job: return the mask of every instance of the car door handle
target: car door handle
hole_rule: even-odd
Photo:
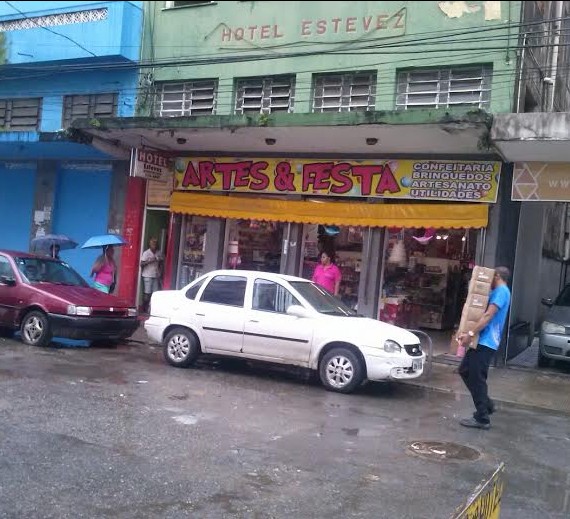
[[[194,315],[198,316],[205,317],[205,314],[201,313],[197,313]]]
[[[259,321],[257,320],[252,319],[248,322],[255,323],[259,323]]]

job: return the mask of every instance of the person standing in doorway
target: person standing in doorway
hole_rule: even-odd
[[[103,249],[103,254],[96,259],[91,271],[91,276],[94,276],[94,288],[105,293],[112,293],[115,287],[116,265],[114,258],[114,248],[111,246],[105,246]]]
[[[334,264],[333,260],[334,258],[326,252],[322,251],[320,255],[320,264],[316,267],[311,281],[324,288],[337,297],[339,294],[340,284],[342,275],[340,269]]]
[[[459,421],[462,426],[481,429],[490,429],[490,417],[496,408],[488,395],[487,378],[491,361],[500,344],[504,327],[506,322],[511,298],[511,294],[507,284],[510,277],[510,270],[505,267],[496,267],[489,302],[486,312],[472,329],[458,337],[461,344],[466,345],[479,333],[479,340],[476,348],[468,348],[459,368],[459,373],[471,394],[476,410],[472,417]]]
[[[143,287],[143,310],[146,314],[149,310],[150,299],[153,293],[161,289],[160,283],[160,279],[162,275],[162,267],[164,258],[161,252],[158,248],[158,239],[152,236],[149,241],[149,249],[145,250],[142,255],[140,264],[142,269]]]

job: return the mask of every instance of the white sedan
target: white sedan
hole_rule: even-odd
[[[327,291],[307,280],[290,276],[253,271],[226,270],[208,273],[181,290],[154,292],[151,301],[151,315],[144,325],[150,341],[163,344],[165,360],[175,367],[186,367],[192,364],[200,354],[212,354],[299,366],[318,371],[321,381],[327,390],[350,393],[365,380],[411,379],[419,377],[423,372],[425,356],[415,335],[403,329],[375,320],[358,316]]]

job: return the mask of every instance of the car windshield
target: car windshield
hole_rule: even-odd
[[[70,266],[63,262],[47,258],[34,258],[16,257],[15,262],[19,271],[25,281],[31,284],[40,283],[48,283],[72,286],[76,286],[87,287],[87,284],[80,275],[73,270]]]
[[[307,281],[291,281],[290,283],[317,312],[324,314],[342,316],[356,316],[355,312],[345,305],[326,290],[311,282]]]
[[[556,300],[555,302],[555,306],[570,307],[570,285],[567,285],[559,295]]]

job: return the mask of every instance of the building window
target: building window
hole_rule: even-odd
[[[165,1],[165,8],[185,7],[205,5],[217,3],[215,1],[201,0],[195,1]]]
[[[319,112],[372,111],[375,105],[376,85],[376,72],[355,72],[349,73],[318,75],[314,76],[313,87],[313,112]]]
[[[239,114],[252,113],[262,113],[267,114],[277,112],[292,112],[294,105],[294,92],[295,80],[294,76],[275,76],[277,77],[254,78],[240,79],[236,81],[236,90],[235,113]]]
[[[81,118],[109,117],[117,115],[118,95],[115,93],[106,93],[102,94],[78,95],[64,96],[63,126],[66,128],[70,126],[73,120]]]
[[[0,32],[30,29],[36,29],[39,27],[46,27],[68,25],[72,24],[93,22],[106,20],[108,17],[108,8],[99,8],[96,9],[56,14],[34,17],[29,17],[5,21],[0,22]]]
[[[40,124],[41,104],[41,98],[22,98],[18,99],[0,99],[0,125],[4,130],[21,131],[30,131],[37,130]]]
[[[399,72],[398,76],[396,105],[397,109],[406,109],[416,107],[426,107],[435,108],[455,106],[469,106],[481,108],[488,107],[490,102],[492,70],[490,66],[485,65],[481,66],[435,69],[413,70]]]
[[[155,107],[155,115],[161,117],[169,117],[210,115],[215,114],[218,80],[201,80],[178,83],[167,83],[157,84],[157,91]]]

